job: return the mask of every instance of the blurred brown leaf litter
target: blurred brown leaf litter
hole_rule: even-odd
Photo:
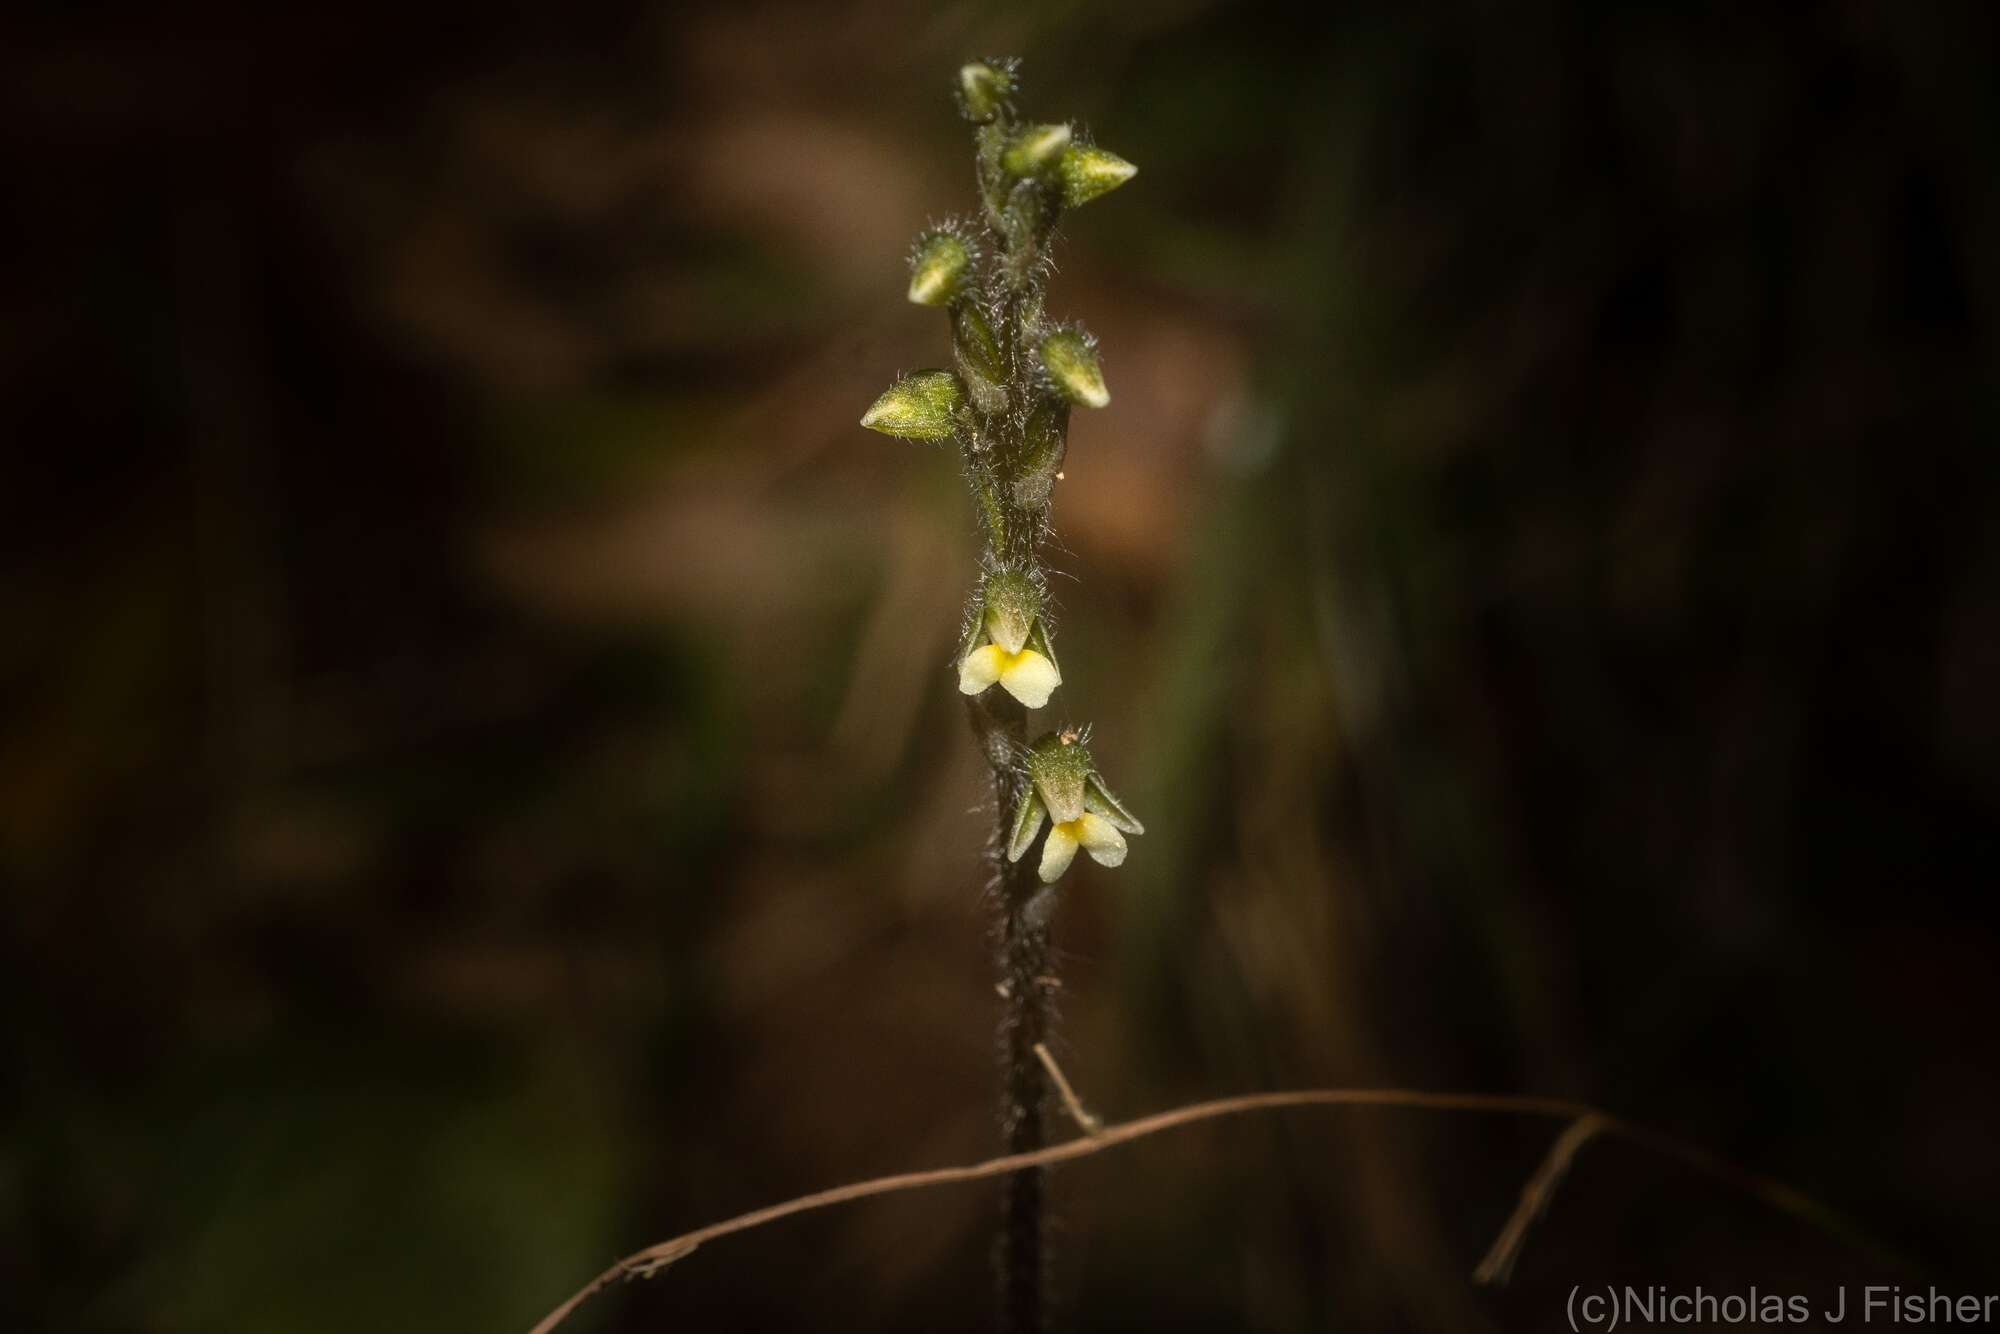
[[[1980,6],[1832,6],[1812,16],[1572,5],[1451,15],[1210,5],[861,4],[275,13],[104,11],[32,18],[0,57],[16,185],[2,300],[5,727],[0,727],[0,1324],[84,1331],[521,1329],[614,1256],[692,1225],[847,1178],[987,1156],[994,1007],[977,893],[982,785],[947,672],[974,546],[951,460],[853,427],[887,369],[942,361],[934,323],[901,301],[905,247],[923,223],[973,203],[947,76],[968,53],[1019,52],[1035,105],[1070,107],[1141,170],[1114,214],[1076,216],[1055,289],[1110,347],[1111,408],[1076,424],[1059,505],[1063,655],[1091,664],[1071,701],[1150,830],[1124,870],[1064,884],[1064,1070],[1112,1118],[1224,1091],[1362,1082],[1570,1095],[1664,1127],[1824,1196],[1951,1284],[1991,1272],[1999,1067],[1978,1034],[1993,1011],[1994,624],[1991,432],[1993,20]],[[1825,1288],[1864,1279],[1851,1255],[1608,1144],[1583,1156],[1503,1293],[1467,1279],[1548,1142],[1536,1128],[1367,1114],[1212,1127],[1059,1172],[1058,1310],[1073,1329],[1539,1327],[1575,1281]],[[984,1321],[992,1195],[974,1187],[787,1223],[611,1296],[578,1327],[973,1327]]]

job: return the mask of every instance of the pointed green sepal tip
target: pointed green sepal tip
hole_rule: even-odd
[[[994,61],[967,62],[959,71],[957,93],[961,114],[970,122],[981,124],[991,121],[1005,105],[1016,87],[1010,62]]]
[[[1012,654],[1021,652],[1042,614],[1044,600],[1041,590],[1030,576],[1018,570],[997,570],[987,576],[982,591],[982,616],[984,625],[992,640]]]
[[[971,257],[965,242],[949,232],[932,232],[919,239],[911,258],[911,274],[907,297],[911,303],[927,306],[943,306],[955,299],[965,288]]]
[[[1118,156],[1095,146],[1071,144],[1062,153],[1057,168],[1064,206],[1074,207],[1090,201],[1120,186],[1137,174],[1137,166]]]
[[[921,441],[936,441],[950,438],[956,429],[958,412],[964,397],[956,376],[945,370],[923,370],[901,378],[879,397],[859,421],[862,427],[895,437]]]
[[[1144,826],[1104,783],[1100,775],[1093,771],[1086,781],[1083,801],[1087,810],[1106,819],[1123,833],[1137,835],[1144,834]]]
[[[1104,408],[1111,401],[1099,360],[1090,340],[1080,333],[1070,330],[1060,330],[1045,337],[1040,346],[1041,359],[1057,389],[1071,402],[1091,408]]]
[[[1009,862],[1017,862],[1032,844],[1047,817],[1047,810],[1038,793],[1031,784],[1025,789],[1012,821],[1006,855]]]
[[[1058,163],[1065,151],[1072,145],[1072,131],[1068,124],[1043,124],[1028,127],[1015,136],[1002,153],[1001,161],[1004,169],[1013,176],[1025,178],[1035,176]]]

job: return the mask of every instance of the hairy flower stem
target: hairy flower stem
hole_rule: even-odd
[[[861,426],[905,439],[956,443],[984,540],[980,581],[969,608],[957,669],[971,724],[993,775],[996,827],[988,850],[998,929],[1003,1136],[1009,1153],[1028,1153],[1044,1147],[1047,1088],[1039,1049],[1051,1036],[1055,987],[1049,930],[1057,882],[1081,847],[1100,865],[1119,866],[1126,856],[1125,836],[1144,829],[1105,784],[1087,750],[1088,728],[1062,728],[1029,742],[1027,709],[1043,707],[1062,681],[1049,631],[1048,578],[1041,560],[1054,484],[1062,478],[1071,406],[1101,408],[1110,402],[1094,340],[1078,326],[1051,323],[1044,314],[1050,242],[1062,210],[1087,202],[1129,179],[1137,168],[1078,137],[1069,124],[1021,124],[1014,111],[1014,62],[974,61],[959,70],[959,110],[973,125],[981,217],[949,220],[920,235],[911,256],[910,300],[949,316],[955,369],[920,370],[900,378],[863,416]],[[1045,1320],[1045,1170],[1038,1165],[1007,1176],[998,1249],[999,1327],[1005,1334],[1041,1334]]]
[[[1006,859],[1011,812],[1018,808],[1029,780],[1017,766],[1002,763],[993,770],[997,822],[989,848],[998,925],[998,968],[1003,1007],[998,1039],[1003,1065],[1001,1120],[1007,1153],[1030,1152],[1045,1146],[1046,1076],[1034,1048],[1048,1040],[1052,1029],[1054,976],[1049,936],[1054,890],[1041,882],[1030,861]],[[999,1290],[999,1329],[1005,1334],[1040,1334],[1044,1327],[1045,1168],[1031,1168],[1009,1175],[1003,1185],[1002,1222],[996,1253]],[[1024,745],[1026,714],[1019,704],[1002,696],[989,706],[982,698],[968,701],[975,729],[992,756],[996,740],[1003,736],[1014,746]]]
[[[1012,819],[1027,794],[1029,780],[1018,759],[1027,748],[1027,710],[1001,690],[972,699],[973,724],[994,773],[995,827],[989,846],[999,930],[997,965],[1003,1010],[999,1031],[1002,1072],[1001,1124],[1007,1152],[1029,1152],[1045,1146],[1046,1081],[1035,1047],[1051,1037],[1055,980],[1049,940],[1053,894],[1027,859],[1007,859]],[[999,151],[1015,121],[1005,109],[978,134],[980,181],[990,236],[999,251],[998,343],[1011,411],[977,414],[986,449],[971,461],[973,491],[986,536],[985,569],[1020,568],[1040,573],[1040,545],[1047,528],[1045,513],[1026,513],[1012,501],[1002,467],[1017,466],[1022,454],[1022,410],[1039,389],[1022,316],[1024,303],[1039,302],[1042,274],[1036,264],[1053,222],[1053,210],[1028,211],[1034,221],[1024,227],[1019,208],[1009,217],[1010,192],[1029,197],[1034,182],[1011,183],[996,167]],[[1045,1327],[1046,1170],[1033,1167],[1005,1178],[997,1249],[998,1327],[1002,1334],[1041,1334]]]

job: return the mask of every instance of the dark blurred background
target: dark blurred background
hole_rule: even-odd
[[[1864,1279],[1993,1291],[2000,1243],[1994,872],[2000,549],[1993,531],[1996,35],[1987,5],[1365,7],[1315,16],[1204,3],[392,5],[366,0],[317,13],[93,8],[18,24],[0,53],[7,158],[0,610],[0,1327],[110,1333],[522,1330],[616,1255],[727,1214],[850,1178],[985,1157],[996,1143],[981,779],[947,666],[975,548],[952,460],[854,426],[893,373],[944,358],[942,322],[902,300],[906,241],[973,195],[951,72],[971,54],[1021,54],[1031,112],[1081,121],[1142,174],[1071,219],[1051,303],[1103,336],[1114,405],[1078,418],[1058,509],[1066,715],[1096,723],[1098,758],[1150,827],[1118,873],[1081,865],[1061,890],[1067,1071],[1114,1118],[1222,1092],[1323,1084],[1397,1084],[1580,1097],[1810,1190],[1874,1239],[1833,1239],[1625,1145],[1589,1146],[1504,1292],[1468,1280],[1557,1126],[1424,1112],[1311,1112],[1218,1124],[1100,1156],[1059,1172],[1058,1304],[1070,1329],[1549,1329],[1574,1282],[1820,1293]],[[997,1192],[990,1183],[866,1203],[727,1240],[582,1312],[575,1329],[980,1329]]]

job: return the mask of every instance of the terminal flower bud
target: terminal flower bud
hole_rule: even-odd
[[[982,124],[994,119],[1015,90],[1013,62],[1008,61],[974,61],[963,65],[959,71],[957,93],[961,114],[970,122]]]
[[[860,420],[860,425],[883,434],[911,440],[930,441],[949,439],[956,430],[958,413],[965,396],[956,376],[947,370],[921,370],[901,378],[878,398]]]
[[[1058,391],[1071,402],[1093,408],[1108,406],[1110,399],[1093,341],[1079,331],[1062,329],[1048,335],[1040,345],[1041,359]]]
[[[960,691],[968,696],[981,694],[996,682],[1026,708],[1041,708],[1062,680],[1042,618],[1042,595],[1036,583],[1022,571],[1002,570],[989,574],[982,587],[979,606],[960,660]]]
[[[1070,144],[1063,152],[1057,165],[1057,177],[1061,185],[1064,206],[1074,207],[1090,201],[1116,188],[1138,173],[1135,165],[1108,151],[1091,145]]]
[[[1123,863],[1127,850],[1125,835],[1143,834],[1143,826],[1106,787],[1079,733],[1069,730],[1042,736],[1030,750],[1027,759],[1029,783],[1011,823],[1007,853],[1009,861],[1018,861],[1032,844],[1045,819],[1050,825],[1038,869],[1043,883],[1055,883],[1069,867],[1079,846],[1100,864],[1113,868]]]
[[[911,274],[907,297],[911,303],[928,306],[946,306],[963,290],[967,279],[971,258],[967,245],[960,237],[948,231],[935,231],[920,237],[912,254],[910,264]]]
[[[1008,143],[1001,156],[1002,167],[1011,175],[1022,178],[1035,176],[1056,164],[1072,142],[1072,131],[1068,124],[1043,124],[1030,126],[1020,132]]]

